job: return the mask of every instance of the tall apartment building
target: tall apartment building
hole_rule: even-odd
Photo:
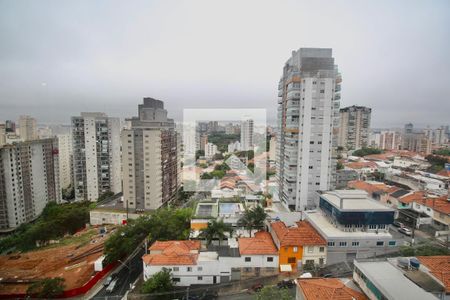
[[[73,177],[75,192],[75,199],[80,201],[84,200],[95,201],[103,194],[107,192],[112,192],[117,193],[121,191],[120,139],[120,122],[119,118],[108,117],[106,114],[97,112],[83,112],[80,116],[72,117],[72,136],[73,158]]]
[[[279,184],[279,197],[283,203],[293,209],[304,210],[315,206],[316,190],[328,190],[334,187],[336,172],[336,162],[337,130],[339,114],[340,87],[341,79],[332,56],[332,49],[316,48],[302,48],[297,51],[293,51],[291,56],[284,66],[282,78],[279,82],[277,152],[279,156],[278,160],[277,169]]]
[[[5,121],[6,133],[16,133],[16,125],[14,121],[11,120],[7,120]]]
[[[66,188],[73,184],[73,157],[72,152],[73,154],[72,143],[72,138],[70,134],[60,134],[57,135],[59,155],[59,178],[61,188]]]
[[[432,139],[428,138],[426,134],[422,132],[414,132],[413,128],[413,124],[410,123],[405,125],[405,129],[402,138],[402,144],[401,149],[406,150],[428,154],[431,153]]]
[[[395,131],[382,131],[380,134],[379,144],[376,146],[380,148],[380,149],[389,150],[399,150],[401,143],[401,134]]]
[[[241,148],[242,151],[246,151],[253,150],[254,142],[254,122],[252,119],[248,118],[244,118],[241,122],[241,134],[240,138]]]
[[[211,159],[215,156],[214,155],[218,153],[218,148],[215,144],[211,143],[207,143],[205,146],[205,157],[209,159]]]
[[[58,151],[56,139],[42,139],[11,144],[0,147],[0,231],[8,231],[16,228],[21,224],[29,222],[37,218],[49,201],[60,202],[60,191],[58,171]]]
[[[370,125],[371,117],[371,108],[366,107],[362,106],[354,106],[356,105],[340,109],[340,118],[339,133],[338,146],[342,146],[348,149],[356,150],[368,146],[369,142]]]
[[[167,112],[162,101],[151,98],[144,98],[143,104],[138,105],[138,117],[131,118],[131,129],[122,131],[122,154],[124,207],[137,211],[156,209],[175,198],[180,184],[180,179],[179,175],[181,167],[178,152],[179,143],[173,119],[167,118]]]
[[[5,143],[6,145],[6,125],[4,124],[0,124],[0,146],[4,145]]]
[[[19,125],[20,135],[23,140],[26,141],[34,140],[38,138],[37,132],[37,128],[36,119],[35,119],[30,116],[20,116],[19,121]]]

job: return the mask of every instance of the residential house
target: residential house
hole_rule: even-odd
[[[293,271],[304,268],[305,264],[312,265],[322,265],[326,264],[327,253],[326,240],[313,228],[309,222],[305,221],[297,222],[295,226],[287,227],[284,222],[279,221],[277,222],[270,223],[270,232],[277,247],[279,252],[279,265],[281,271]]]
[[[296,281],[297,288],[296,289],[296,300],[364,300],[368,299],[352,281],[346,278],[298,278]]]

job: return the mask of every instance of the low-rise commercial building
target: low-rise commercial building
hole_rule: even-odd
[[[393,238],[389,231],[389,225],[393,223],[395,211],[368,197],[368,195],[365,191],[357,190],[337,190],[320,193],[319,209],[316,211],[309,211],[305,212],[305,218],[320,234],[327,242],[327,264],[331,264],[346,261],[351,261],[356,258],[366,258],[397,251],[399,246],[397,240]]]

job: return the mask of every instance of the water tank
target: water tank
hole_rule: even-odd
[[[407,269],[409,267],[410,261],[408,258],[402,257],[397,259],[398,265],[400,268]]]
[[[419,269],[420,265],[420,261],[416,258],[411,258],[410,260],[410,264],[412,268],[417,269]]]

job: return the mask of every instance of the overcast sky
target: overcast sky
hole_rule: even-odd
[[[343,77],[341,107],[355,104],[372,107],[372,127],[402,126],[405,122],[412,122],[418,126],[450,124],[450,1],[379,1],[251,1],[245,0],[165,1],[42,1],[0,0],[0,120],[15,119],[21,114],[35,115],[39,123],[69,123],[70,117],[82,111],[103,111],[113,116],[128,117],[136,114],[137,106],[145,95],[164,100],[170,116],[180,120],[183,108],[268,108],[268,120],[276,119],[277,87],[283,65],[293,50],[302,47],[330,47]]]

